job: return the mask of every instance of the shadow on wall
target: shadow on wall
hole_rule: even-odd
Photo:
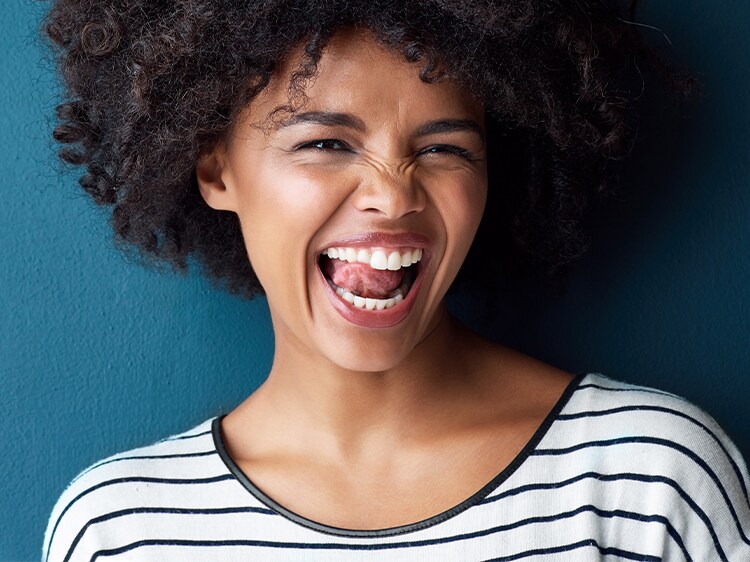
[[[594,206],[588,225],[592,241],[591,251],[574,267],[565,295],[555,295],[552,285],[542,280],[529,281],[501,280],[499,295],[492,295],[498,310],[497,317],[485,313],[486,303],[463,291],[450,300],[457,314],[492,338],[575,372],[595,370],[631,382],[662,388],[687,397],[714,416],[747,456],[750,452],[750,430],[736,413],[750,411],[750,384],[746,367],[750,362],[750,252],[750,202],[746,191],[750,171],[750,80],[726,53],[738,55],[748,50],[745,34],[728,9],[707,15],[700,23],[675,21],[673,12],[660,18],[679,31],[670,35],[687,67],[702,79],[704,95],[691,104],[674,104],[651,76],[639,105],[641,121],[637,143],[623,174],[623,187],[617,195]],[[659,22],[658,14],[648,21]]]

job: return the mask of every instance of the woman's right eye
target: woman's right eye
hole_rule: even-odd
[[[344,150],[348,150],[348,146],[341,141],[334,139],[322,139],[318,140],[310,141],[297,146],[296,150],[306,149],[310,148],[318,150],[332,150],[337,151]]]

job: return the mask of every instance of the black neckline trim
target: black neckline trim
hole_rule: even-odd
[[[226,414],[214,418],[211,431],[217,452],[228,469],[234,476],[254,497],[277,513],[298,524],[323,533],[339,536],[368,538],[392,536],[411,532],[435,525],[453,517],[478,503],[504,482],[523,464],[546,434],[586,375],[578,373],[568,385],[552,409],[524,447],[504,469],[476,493],[452,508],[418,522],[387,528],[368,530],[342,528],[320,523],[291,511],[275,501],[256,486],[244,473],[230,456],[225,446],[221,429],[221,421]]]

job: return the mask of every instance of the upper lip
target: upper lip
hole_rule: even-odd
[[[364,247],[401,248],[420,248],[425,249],[430,246],[430,240],[425,236],[420,234],[412,233],[364,232],[366,233],[359,233],[328,242],[318,250],[317,255],[332,247]]]

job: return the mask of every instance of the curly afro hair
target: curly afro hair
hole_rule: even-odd
[[[639,65],[655,68],[676,92],[689,88],[641,38],[631,21],[636,3],[625,6],[603,0],[408,0],[349,0],[337,2],[326,0],[56,0],[44,22],[66,89],[66,102],[58,106],[54,138],[64,145],[59,154],[64,162],[86,168],[79,182],[98,204],[112,207],[111,222],[120,248],[154,266],[169,265],[176,271],[187,272],[189,255],[194,257],[207,277],[230,292],[249,298],[263,292],[248,260],[236,214],[210,208],[199,194],[195,174],[196,159],[223,139],[239,112],[267,85],[275,69],[293,46],[304,45],[304,56],[289,86],[290,101],[304,91],[330,38],[342,26],[368,27],[384,46],[421,65],[420,78],[428,84],[449,76],[482,102],[486,110],[489,186],[488,205],[472,253],[487,255],[481,247],[491,243],[496,255],[498,241],[553,273],[562,271],[586,250],[588,242],[581,224],[591,198],[614,190],[617,162],[629,154],[635,134],[633,101],[637,97],[628,86]]]

